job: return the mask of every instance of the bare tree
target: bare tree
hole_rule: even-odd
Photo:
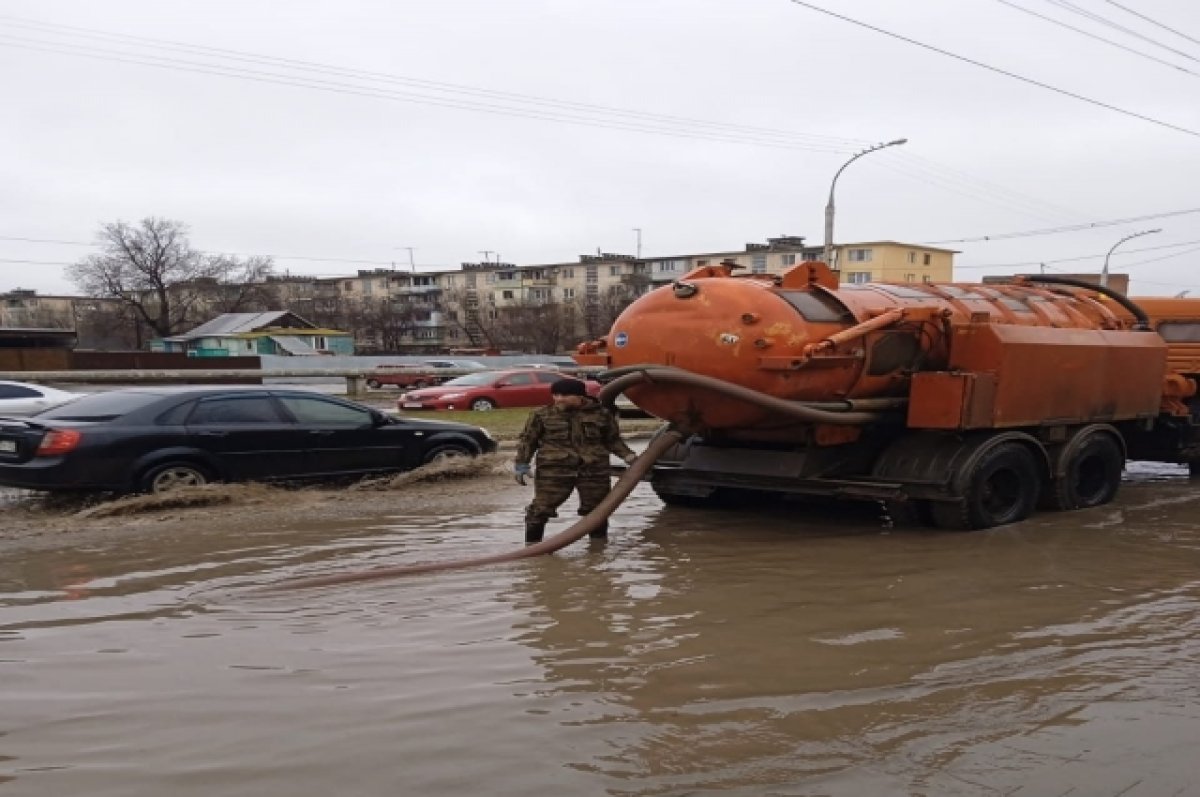
[[[524,300],[515,304],[503,307],[499,311],[494,334],[497,343],[507,349],[514,349],[526,352],[547,354],[558,353],[568,341],[569,335],[565,322],[563,304],[546,301]]]
[[[103,225],[96,238],[103,253],[88,256],[68,268],[68,276],[86,295],[117,299],[158,336],[165,337],[188,328],[209,312],[208,305],[216,287],[236,285],[249,274],[263,280],[270,275],[272,266],[269,258],[252,258],[246,262],[224,255],[209,255],[192,248],[187,237],[188,228],[182,222],[148,216],[135,226],[122,221]]]

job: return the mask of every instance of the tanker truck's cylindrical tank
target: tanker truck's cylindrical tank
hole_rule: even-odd
[[[947,335],[952,323],[985,317],[996,323],[1095,329],[1120,325],[1114,314],[1094,298],[1024,286],[889,284],[844,285],[835,290],[808,283],[789,288],[795,280],[756,276],[732,277],[704,269],[637,299],[616,319],[608,338],[608,363],[613,369],[642,364],[668,365],[731,382],[777,397],[800,401],[822,401],[906,395],[913,371],[945,369],[948,353]],[[740,429],[795,425],[756,407],[703,390],[673,384],[641,384],[625,391],[631,400],[653,415],[697,429]],[[906,316],[807,358],[811,346],[889,311],[905,310]]]

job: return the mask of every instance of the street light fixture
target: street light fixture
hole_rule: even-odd
[[[857,153],[842,165],[835,174],[831,183],[828,201],[825,210],[825,228],[823,260],[827,265],[832,266],[834,219],[835,212],[834,193],[838,178],[847,167],[856,160],[868,154],[888,147],[902,145],[908,142],[906,137],[873,145]]]
[[[414,257],[414,247],[409,247],[403,246],[401,247],[394,247],[394,249],[401,250],[407,250],[410,269],[412,273],[416,273]]]
[[[1114,251],[1123,243],[1134,238],[1161,232],[1161,229],[1153,229],[1138,232],[1128,235],[1121,239],[1110,249],[1106,255],[1099,282],[1100,287],[1107,287],[1109,272],[1109,259]]]

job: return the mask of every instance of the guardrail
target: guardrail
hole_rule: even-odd
[[[376,369],[349,368],[328,368],[324,369],[228,369],[224,370],[156,369],[112,370],[9,371],[0,373],[0,380],[43,383],[163,383],[205,381],[218,382],[249,378],[345,378],[347,395],[352,397],[365,395],[367,390],[366,382],[370,377],[380,375]],[[450,378],[480,372],[476,370],[443,368],[421,370]],[[561,369],[561,374],[582,375],[603,370],[594,368]]]

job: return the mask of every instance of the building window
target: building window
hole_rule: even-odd
[[[708,260],[706,259],[701,259],[697,261],[697,267],[704,267],[708,265]]]
[[[860,249],[849,249],[847,252],[847,260],[850,262],[871,262],[873,249]]]
[[[487,316],[489,320],[496,320],[498,317],[498,311],[494,309],[489,309],[487,312]]]
[[[909,274],[905,274],[905,282],[915,282],[916,278],[916,275],[912,273],[907,273]]]
[[[911,251],[907,253],[907,262],[910,264],[916,264],[916,253]]]
[[[610,276],[620,276],[622,271],[622,267],[618,265],[610,266],[610,271],[609,269]]]
[[[563,288],[563,299],[573,299],[575,296],[575,289],[571,288]]]
[[[754,254],[752,257],[752,265],[751,269],[752,273],[764,273],[766,270],[766,254]]]
[[[786,266],[791,266],[795,265],[796,258],[795,254],[783,254],[781,257],[781,265]]]
[[[923,265],[931,265],[931,256],[928,252],[923,255]]]
[[[871,272],[860,272],[847,272],[845,276],[848,283],[853,284],[863,284],[871,281]]]
[[[503,290],[502,293],[502,299],[514,299],[514,292],[511,290]]]
[[[574,272],[573,268],[563,268],[562,271],[562,277],[567,278],[574,278]]]
[[[922,282],[925,283],[931,283],[932,279],[930,275],[928,274],[923,274],[922,277]]]
[[[354,283],[351,281],[345,281],[344,284],[344,290],[348,292],[353,292]]]

